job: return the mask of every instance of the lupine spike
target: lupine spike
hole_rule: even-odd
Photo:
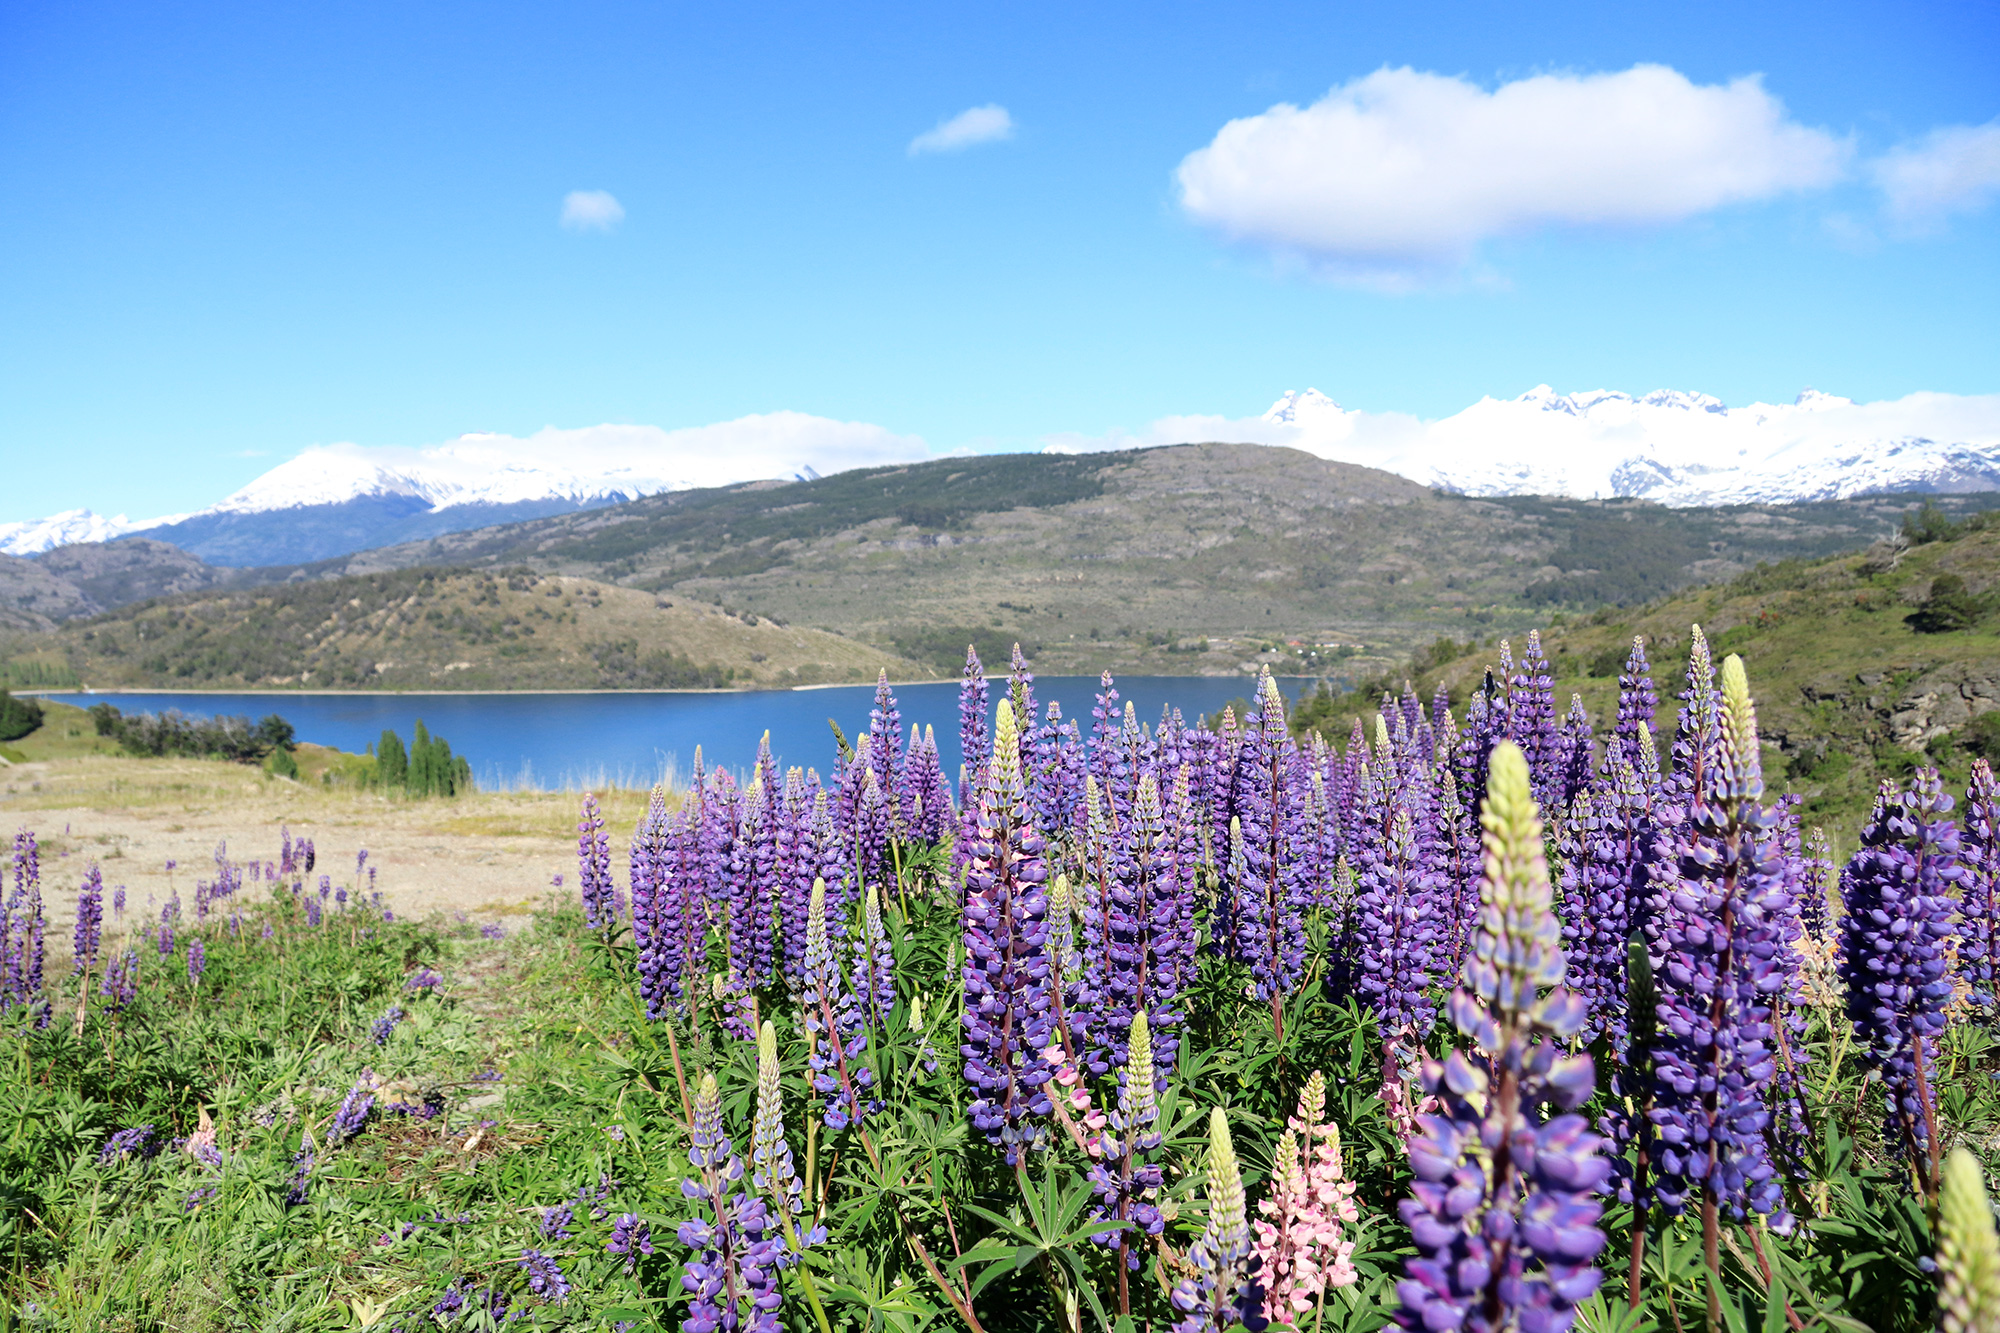
[[[1942,1333],[2000,1333],[2000,1243],[1979,1160],[1961,1146],[1950,1154],[1943,1171],[1938,1223],[1939,1319]]]
[[[1576,1111],[1595,1091],[1591,1057],[1559,1054],[1583,1020],[1583,1005],[1560,988],[1565,970],[1528,764],[1520,749],[1508,741],[1493,748],[1483,813],[1485,864],[1480,922],[1450,1007],[1455,1025],[1485,1058],[1475,1061],[1459,1050],[1423,1064],[1423,1086],[1439,1101],[1439,1113],[1419,1116],[1420,1132],[1408,1145],[1415,1182],[1401,1209],[1418,1251],[1399,1286],[1396,1320],[1405,1330],[1563,1333],[1601,1277],[1590,1262],[1605,1243],[1595,1197],[1610,1173],[1598,1139]],[[1564,1113],[1542,1123],[1545,1102]]]
[[[1266,1327],[1263,1280],[1250,1242],[1245,1193],[1224,1110],[1219,1106],[1211,1109],[1206,1174],[1208,1217],[1203,1235],[1187,1253],[1187,1261],[1197,1272],[1174,1287],[1172,1302],[1186,1316],[1175,1325],[1175,1333],[1224,1333],[1239,1323],[1256,1333]]]

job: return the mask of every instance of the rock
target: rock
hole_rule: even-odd
[[[1936,738],[1954,732],[1982,714],[2000,707],[2000,664],[1966,662],[1947,665],[1921,676],[1895,704],[1889,723],[1892,739],[1902,747],[1916,750]]]

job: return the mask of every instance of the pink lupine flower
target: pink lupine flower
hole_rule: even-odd
[[[1290,1120],[1277,1148],[1269,1195],[1259,1206],[1264,1219],[1253,1222],[1254,1248],[1267,1289],[1267,1308],[1274,1316],[1311,1311],[1329,1289],[1352,1285],[1359,1277],[1351,1262],[1354,1241],[1343,1239],[1343,1225],[1359,1221],[1352,1182],[1346,1179],[1337,1125],[1324,1117],[1326,1092],[1324,1076],[1316,1070],[1302,1092],[1298,1112]]]

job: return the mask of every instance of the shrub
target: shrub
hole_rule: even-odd
[[[0,688],[0,741],[9,741],[25,737],[40,727],[43,721],[44,713],[40,702],[32,698],[16,698]]]

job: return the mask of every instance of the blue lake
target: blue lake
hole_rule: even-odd
[[[782,691],[450,694],[53,693],[47,696],[80,706],[108,701],[127,713],[179,710],[190,715],[284,716],[304,741],[359,753],[392,728],[408,743],[417,719],[469,759],[478,783],[484,788],[575,789],[607,785],[642,786],[689,771],[698,745],[706,765],[745,769],[754,761],[759,738],[767,728],[779,763],[830,769],[836,750],[827,719],[833,718],[850,738],[867,728],[874,693],[872,685]],[[1117,680],[1120,697],[1134,701],[1140,720],[1154,724],[1165,704],[1180,708],[1188,722],[1254,690],[1250,678],[1146,676]],[[956,682],[897,686],[905,734],[911,722],[934,727],[946,774],[956,778],[959,762]],[[1036,678],[1038,706],[1059,701],[1065,718],[1078,719],[1087,733],[1098,679],[1078,676]],[[1311,687],[1310,681],[1289,678],[1280,683],[1289,697]],[[1004,697],[1006,681],[990,681],[991,701]]]

